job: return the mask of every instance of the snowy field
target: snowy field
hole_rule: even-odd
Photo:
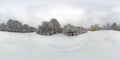
[[[4,32],[0,32],[0,60],[120,60],[120,33],[119,31],[115,31],[109,30],[111,31],[103,31],[89,32],[85,34],[82,34],[78,36],[66,36],[62,34],[58,34],[50,36],[42,36],[35,33],[16,33]]]

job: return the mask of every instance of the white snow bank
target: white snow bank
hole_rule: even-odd
[[[77,36],[66,36],[62,34],[58,34],[51,36],[42,36],[35,33],[16,33],[4,32],[0,32],[0,60],[120,60],[120,33],[119,31],[115,31],[109,30],[111,31],[104,31],[88,32],[88,33]]]

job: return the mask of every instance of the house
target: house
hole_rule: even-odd
[[[87,30],[82,27],[76,26],[74,26],[69,24],[65,26],[64,27],[64,35],[71,36],[75,36],[81,34],[83,34],[87,32]]]
[[[64,27],[64,34],[68,36],[73,36],[78,35],[78,32],[77,27],[73,26],[69,24],[65,26]]]

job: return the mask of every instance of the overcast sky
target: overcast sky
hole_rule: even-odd
[[[10,18],[14,19],[18,19],[20,21],[24,23],[30,24],[35,26],[42,23],[40,22],[45,20],[47,20],[45,21],[52,19],[50,18],[54,18],[58,19],[59,22],[64,25],[68,23],[70,23],[74,25],[81,25],[87,27],[92,24],[98,23],[100,24],[104,24],[108,22],[113,23],[111,22],[115,22],[119,23],[120,21],[120,0],[0,0],[0,21],[3,22],[7,21]]]

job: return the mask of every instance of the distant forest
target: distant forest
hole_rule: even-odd
[[[81,26],[74,26],[70,24],[68,24],[63,27],[61,27],[61,26],[57,19],[54,18],[49,21],[44,21],[43,20],[42,25],[38,25],[38,27],[36,28],[32,26],[30,26],[27,24],[23,24],[17,20],[10,19],[5,23],[1,23],[0,26],[0,31],[15,32],[22,33],[26,33],[35,32],[41,35],[51,36],[51,35],[59,33],[63,33],[64,35],[71,36],[78,36],[76,35],[87,33],[87,31],[91,31],[104,30],[111,30],[120,31],[120,25],[116,23],[115,22],[111,24],[109,23],[108,22],[105,26],[101,27],[97,24],[91,25],[91,27],[89,28],[85,28]]]

